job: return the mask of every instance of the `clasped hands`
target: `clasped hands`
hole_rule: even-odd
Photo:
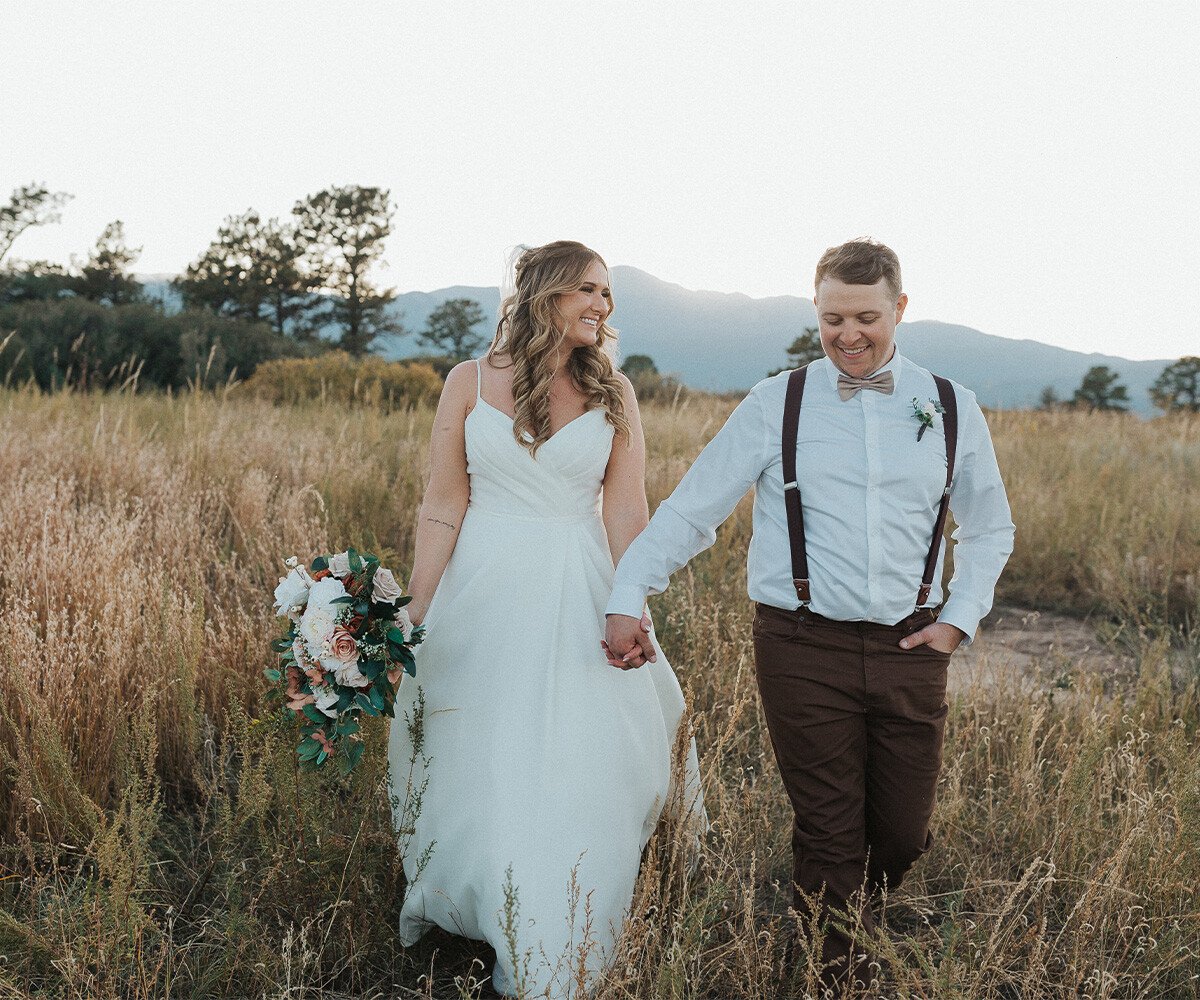
[[[652,625],[648,613],[644,612],[640,620],[622,614],[610,614],[606,616],[605,639],[600,642],[609,665],[625,670],[639,667],[648,662],[656,662],[656,654],[650,634]]]

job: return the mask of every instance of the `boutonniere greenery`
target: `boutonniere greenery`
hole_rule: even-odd
[[[935,413],[944,415],[945,410],[940,402],[930,399],[926,403],[921,403],[918,398],[914,397],[912,403],[914,415],[920,424],[916,435],[919,442],[926,430],[932,426]]]

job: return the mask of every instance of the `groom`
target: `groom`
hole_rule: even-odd
[[[825,358],[755,385],[621,559],[607,611],[606,646],[612,665],[632,668],[654,659],[653,645],[639,624],[646,596],[666,589],[670,575],[715,541],[716,530],[751,486],[755,489],[747,587],[756,607],[753,629],[757,679],[773,749],[794,811],[793,876],[796,909],[816,900],[827,921],[823,950],[828,985],[868,978],[865,962],[840,927],[848,908],[857,910],[867,931],[873,927],[869,895],[896,885],[933,840],[929,830],[943,745],[947,664],[958,644],[971,639],[991,606],[995,584],[1012,548],[1014,529],[987,426],[972,392],[933,375],[895,352],[894,335],[907,303],[896,253],[872,240],[857,240],[826,250],[816,268],[814,297]],[[946,502],[957,521],[954,577],[943,605],[940,591]]]

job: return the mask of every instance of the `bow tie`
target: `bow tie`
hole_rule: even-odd
[[[862,389],[872,390],[888,395],[892,394],[894,387],[894,377],[892,371],[884,371],[865,378],[855,378],[842,374],[838,374],[837,389],[841,400],[845,401],[850,399]]]

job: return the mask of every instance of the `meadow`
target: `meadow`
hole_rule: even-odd
[[[0,389],[0,998],[303,997],[472,997],[491,962],[483,948],[436,931],[406,950],[394,938],[405,883],[384,789],[384,726],[367,726],[367,750],[351,781],[296,772],[293,731],[265,705],[262,669],[272,663],[270,594],[288,556],[360,546],[401,571],[409,566],[432,410],[310,402],[278,406],[234,392],[95,395]],[[1200,987],[1200,418],[1143,420],[1107,414],[999,412],[988,415],[1017,524],[1017,548],[999,589],[1001,602],[1086,616],[1137,665],[1126,674],[1097,673],[1084,655],[1058,664],[1055,682],[1030,685],[1006,677],[953,693],[936,824],[939,841],[887,904],[876,947],[888,962],[876,995],[890,998],[1187,997]],[[745,499],[707,551],[653,605],[660,636],[692,706],[712,830],[696,851],[668,824],[651,841],[619,958],[597,999],[805,997],[816,959],[785,970],[784,943],[799,917],[789,913],[790,817],[755,696],[743,557],[751,518]],[[697,396],[645,406],[652,510],[733,407],[731,402]]]

